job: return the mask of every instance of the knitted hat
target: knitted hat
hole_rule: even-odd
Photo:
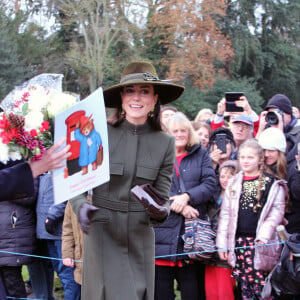
[[[104,90],[104,98],[106,107],[119,107],[121,104],[121,96],[120,94],[124,86],[139,84],[149,84],[154,86],[155,91],[158,95],[158,98],[161,104],[166,104],[176,100],[176,99],[180,97],[184,90],[184,87],[176,84],[171,83],[167,80],[163,80],[159,79],[156,71],[154,67],[151,63],[145,62],[132,62],[126,66],[121,76],[121,79],[119,84],[110,87]]]
[[[285,153],[287,145],[285,136],[283,132],[279,129],[274,127],[270,127],[266,129],[265,129],[260,135],[258,140],[261,147],[265,150],[277,150],[281,152]]]
[[[265,108],[265,110],[268,110],[270,108],[277,108],[286,113],[292,115],[292,105],[290,100],[286,95],[280,94],[276,94],[269,100]]]
[[[222,169],[227,167],[232,168],[237,172],[239,171],[239,165],[237,160],[228,160],[224,162],[220,165],[219,170],[219,175]]]
[[[248,116],[244,115],[237,115],[237,117],[236,115],[232,121],[231,119],[231,123],[236,123],[238,122],[246,124],[252,127],[253,129],[253,123],[252,119]]]
[[[211,146],[216,142],[216,138],[217,134],[221,133],[226,134],[226,139],[228,139],[234,146],[235,147],[236,145],[234,140],[233,135],[230,129],[222,127],[215,129],[212,133],[209,140],[208,147],[206,148],[210,149]]]
[[[178,110],[176,107],[169,105],[164,105],[163,107],[162,105],[160,111],[162,112],[168,110],[170,110],[174,112],[174,113],[179,111]]]

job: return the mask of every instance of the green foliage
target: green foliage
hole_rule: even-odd
[[[29,78],[40,73],[47,72],[45,69],[44,57],[48,57],[49,52],[47,43],[44,39],[44,31],[41,27],[29,22],[28,21],[28,14],[20,10],[13,15],[8,14],[4,7],[0,7],[0,54],[1,58],[0,67],[0,95],[1,99],[17,85]]]
[[[191,85],[190,87],[186,87],[186,88],[183,94],[176,102],[172,103],[173,107],[174,106],[180,111],[184,112],[190,120],[194,119],[200,109],[205,108],[212,108],[208,102],[207,104],[204,100],[203,94],[199,88],[193,88]]]
[[[0,28],[0,58],[1,56],[0,63],[0,100],[2,100],[14,87],[16,85],[24,80],[24,69],[19,58],[18,53],[18,46],[11,39],[7,31],[6,32],[2,27],[2,31]]]
[[[227,16],[219,23],[223,33],[229,36],[235,51],[235,57],[231,65],[229,74],[231,78],[248,78],[255,82],[258,89],[266,102],[270,97],[276,93],[284,93],[292,99],[294,104],[300,106],[299,81],[299,71],[300,49],[299,45],[300,29],[299,22],[300,8],[300,4],[298,0],[279,1],[261,0],[239,0],[237,1],[228,1],[227,10]]]

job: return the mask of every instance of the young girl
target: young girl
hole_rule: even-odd
[[[191,121],[191,123],[199,138],[200,143],[203,148],[207,149],[207,148],[209,141],[210,136],[212,132],[210,125],[206,123],[201,122]]]
[[[230,300],[234,300],[235,280],[231,277],[232,272],[232,268],[224,261],[219,260],[217,252],[215,256],[211,261],[210,259],[205,267],[205,288],[206,300],[219,300],[223,299]],[[212,221],[217,227],[217,223],[219,216],[221,204],[224,198],[225,194],[225,190],[227,186],[228,182],[238,171],[238,161],[228,160],[221,165],[219,169],[219,178],[220,192],[215,196],[216,201],[213,209],[211,209],[212,213],[209,215],[212,217]]]
[[[287,189],[284,182],[276,179],[263,171],[264,167],[263,150],[255,139],[249,139],[240,146],[238,158],[241,169],[241,171],[230,180],[225,192],[225,197],[222,204],[218,226],[216,244],[219,251],[219,255],[222,260],[226,260],[233,268],[233,276],[239,283],[242,299],[261,299],[260,294],[264,284],[264,280],[267,274],[277,262],[280,254],[281,246],[277,237],[276,228],[282,222],[285,210],[285,202],[287,194]]]

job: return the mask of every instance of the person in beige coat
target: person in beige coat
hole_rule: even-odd
[[[83,233],[82,231],[76,215],[75,214],[70,203],[68,202],[65,209],[63,224],[62,235],[62,252],[63,264],[67,266],[75,268],[74,271],[74,279],[78,284],[82,285],[82,273],[83,251]]]

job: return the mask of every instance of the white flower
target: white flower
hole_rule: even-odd
[[[49,101],[49,91],[42,87],[43,86],[36,85],[34,86],[30,86],[28,90],[29,90],[30,95],[28,101],[28,111],[40,111],[44,110],[47,106]]]
[[[15,161],[16,160],[21,160],[22,158],[22,156],[20,152],[18,151],[11,151],[13,152],[9,152],[9,156],[11,160]]]
[[[29,131],[33,129],[37,129],[41,127],[41,125],[44,120],[44,116],[42,112],[38,111],[31,111],[26,115],[25,116],[25,125],[24,127],[26,131]]]
[[[54,93],[50,95],[50,99],[49,104],[47,108],[47,110],[49,118],[53,118],[55,116],[59,113],[65,110],[70,107],[76,103],[76,97],[66,93]]]
[[[0,140],[0,161],[5,164],[6,164],[9,159],[9,150],[7,145],[3,143],[1,137]]]

